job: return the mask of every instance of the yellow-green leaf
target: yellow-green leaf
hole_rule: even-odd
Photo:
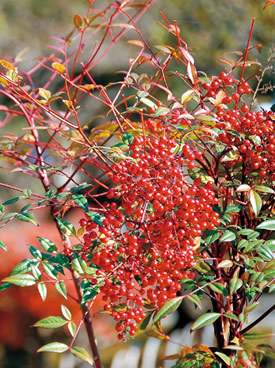
[[[234,263],[230,260],[224,260],[222,261],[218,264],[217,268],[224,268],[231,267],[233,264]]]
[[[26,287],[34,285],[38,282],[37,281],[34,277],[33,275],[27,274],[17,274],[6,277],[2,281],[6,282],[22,287]]]
[[[256,215],[257,216],[258,216],[261,210],[262,206],[262,201],[258,193],[252,190],[251,190],[249,194],[250,202],[253,210]]]
[[[38,93],[39,93],[39,97],[40,96],[47,101],[51,98],[51,93],[50,91],[43,88],[39,88]]]
[[[238,278],[234,278],[230,280],[229,283],[231,294],[234,294],[243,284],[242,280]]]
[[[68,350],[69,348],[68,346],[62,343],[57,342],[53,342],[45,345],[38,349],[37,352],[49,352],[62,353]]]
[[[38,321],[34,324],[34,327],[46,328],[47,329],[54,328],[58,328],[68,323],[68,321],[64,318],[60,316],[50,316]]]
[[[195,92],[194,90],[188,90],[184,92],[181,97],[181,104],[184,104],[190,100]]]
[[[88,353],[84,348],[78,347],[74,347],[72,348],[71,349],[71,353],[75,356],[84,361],[90,364],[91,365],[93,365],[93,361],[89,354]]]

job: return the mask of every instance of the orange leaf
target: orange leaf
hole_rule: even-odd
[[[275,0],[270,0],[272,1],[267,1],[266,4],[265,4],[263,9],[266,9],[268,6],[273,5],[275,4]]]
[[[136,40],[128,40],[128,43],[133,45],[138,46],[142,48],[144,48],[144,43],[142,41]]]
[[[181,356],[184,357],[189,354],[194,352],[192,348],[188,347],[184,347],[181,351]]]
[[[76,27],[80,30],[82,30],[83,26],[83,21],[81,17],[82,16],[76,15],[74,17],[74,23]]]
[[[205,345],[199,344],[197,344],[193,346],[193,349],[199,351],[203,351],[213,356],[214,356],[214,355],[210,349]]]
[[[12,64],[5,60],[1,59],[0,60],[0,64],[6,69],[11,70],[15,70],[15,68]]]

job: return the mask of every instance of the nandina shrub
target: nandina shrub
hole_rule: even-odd
[[[77,322],[72,320],[69,309],[62,305],[62,316],[51,316],[38,321],[35,326],[45,328],[56,328],[67,325],[72,336],[71,345],[55,342],[42,346],[39,351],[65,352],[69,350],[78,357],[98,367],[102,367],[94,334],[90,309],[98,295],[102,296],[105,311],[114,318],[119,339],[125,340],[149,329],[158,338],[169,339],[161,328],[161,320],[178,308],[184,298],[189,298],[199,307],[204,293],[211,299],[213,310],[200,316],[193,324],[192,331],[213,323],[217,343],[215,347],[197,346],[186,348],[172,358],[177,359],[176,367],[258,367],[263,356],[275,356],[270,345],[257,343],[257,339],[269,337],[269,334],[248,332],[275,308],[271,308],[247,327],[248,314],[259,306],[261,294],[274,290],[273,231],[275,227],[272,217],[274,200],[274,111],[254,110],[257,94],[266,89],[261,83],[275,56],[272,49],[265,68],[250,56],[261,50],[262,45],[250,46],[254,19],[244,54],[238,51],[239,60],[223,59],[228,67],[217,76],[208,76],[196,70],[193,55],[181,37],[179,27],[162,16],[162,26],[175,37],[175,45],[157,45],[152,49],[135,23],[151,3],[115,2],[99,13],[91,0],[86,17],[74,16],[75,30],[65,39],[60,39],[56,54],[40,60],[29,72],[20,72],[13,61],[1,60],[1,93],[6,99],[4,127],[8,127],[13,118],[20,116],[26,120],[28,133],[18,136],[5,133],[1,143],[2,167],[39,179],[45,192],[39,193],[2,183],[3,187],[22,193],[4,202],[1,206],[3,224],[16,219],[38,225],[33,211],[47,206],[60,236],[60,245],[38,235],[41,248],[29,247],[31,257],[20,263],[3,281],[1,290],[15,285],[26,287],[36,285],[43,301],[47,296],[47,283],[53,283],[60,294],[67,298],[65,269],[69,270],[74,282],[83,319]],[[128,42],[138,48],[138,53],[130,61],[130,66],[121,81],[104,86],[95,82],[91,72],[111,46],[130,29],[135,30],[139,38]],[[86,122],[81,121],[82,106],[87,105],[87,99],[95,100],[107,109],[103,124],[95,125],[96,115]],[[76,337],[84,321],[94,360],[83,348],[75,346]],[[65,218],[66,212],[75,207],[82,209],[83,215],[77,228]],[[51,75],[44,86],[37,85],[33,74],[40,68],[47,70]],[[90,55],[82,55],[83,47],[102,31],[102,41],[96,41]],[[9,213],[7,205],[28,201],[23,207]],[[174,77],[182,81],[181,93],[172,88]],[[56,174],[65,176],[61,184],[55,180]],[[110,47],[102,48],[110,35]],[[59,88],[53,82],[56,78],[63,85]],[[100,25],[93,23],[99,16],[102,21]]]

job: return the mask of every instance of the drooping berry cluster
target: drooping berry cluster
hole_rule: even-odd
[[[113,165],[111,179],[117,188],[109,190],[109,199],[116,197],[119,204],[114,202],[108,205],[102,227],[90,222],[86,228],[85,241],[85,250],[89,245],[93,263],[98,267],[97,275],[104,280],[104,285],[100,288],[106,303],[104,309],[109,311],[117,322],[118,337],[123,338],[127,332],[134,336],[139,324],[145,316],[143,309],[144,304],[150,304],[151,308],[159,308],[168,300],[176,296],[181,287],[181,280],[194,275],[188,271],[195,265],[196,250],[199,238],[205,229],[212,229],[219,224],[218,214],[213,211],[212,205],[217,203],[211,181],[204,185],[198,180],[189,185],[185,180],[187,167],[194,167],[196,158],[202,157],[200,153],[187,144],[180,148],[174,137],[162,135],[158,137],[149,135],[145,137],[141,135],[130,144],[127,158]]]

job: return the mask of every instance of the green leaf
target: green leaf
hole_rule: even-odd
[[[6,250],[4,251],[8,251],[8,249],[4,243],[0,240],[0,248]]]
[[[226,296],[228,293],[226,288],[223,284],[217,282],[213,283],[212,283],[207,286],[213,291],[217,293],[222,294]]]
[[[87,200],[83,195],[79,194],[76,194],[72,195],[72,198],[76,205],[77,205],[81,208],[86,212],[88,212],[89,208],[88,210],[88,202]]]
[[[219,232],[216,230],[212,230],[208,231],[208,232],[206,236],[206,244],[209,245],[215,242],[219,237]]]
[[[93,365],[93,361],[89,354],[88,353],[84,348],[78,347],[72,347],[71,349],[71,353],[75,356],[84,361],[90,364],[91,365]]]
[[[0,291],[5,290],[12,286],[14,286],[10,283],[4,283],[0,285]]]
[[[63,254],[59,253],[55,258],[57,263],[61,266],[63,266],[69,269],[70,269],[70,264],[67,256]]]
[[[27,188],[23,190],[23,193],[26,198],[29,198],[30,197],[32,193],[31,189]]]
[[[265,244],[262,244],[257,250],[257,251],[261,258],[265,259],[263,260],[269,260],[267,261],[273,260],[273,254],[269,247]]]
[[[57,342],[53,342],[48,344],[47,344],[38,349],[37,352],[49,352],[62,353],[68,350],[69,348],[68,346],[62,343]]]
[[[159,321],[164,317],[173,312],[177,310],[180,305],[182,301],[183,297],[181,296],[182,297],[177,297],[170,300],[165,303],[156,314],[154,317],[153,322],[153,323],[157,323]]]
[[[256,226],[256,229],[271,230],[275,230],[275,220],[267,220],[265,221],[260,224]]]
[[[151,311],[147,313],[147,315],[141,323],[139,327],[139,331],[140,329],[141,331],[146,329],[150,322],[153,312]]]
[[[37,281],[34,277],[33,275],[27,274],[17,274],[6,277],[2,281],[6,282],[22,287],[26,287],[34,285],[38,282]]]
[[[72,261],[72,265],[75,271],[81,275],[84,275],[85,273],[85,267],[84,269],[83,264],[80,260],[80,256],[79,258],[77,255],[74,255],[74,259]]]
[[[35,265],[31,264],[30,267],[31,265],[31,269],[32,273],[36,280],[41,280],[41,273],[38,267],[38,265]]]
[[[34,225],[38,226],[38,223],[34,216],[32,212],[22,212],[17,215],[17,218],[22,221],[27,222],[33,223]]]
[[[27,209],[31,207],[32,205],[32,203],[29,203],[23,207],[20,211],[21,213],[27,211]]]
[[[224,260],[222,261],[218,264],[217,268],[224,268],[231,267],[233,264],[234,263],[230,260]]]
[[[71,314],[69,310],[66,306],[62,305],[61,306],[61,310],[64,317],[69,321],[71,320]]]
[[[31,264],[38,264],[39,262],[39,261],[31,259],[25,259],[15,266],[13,270],[11,271],[10,275],[12,275],[22,273],[27,273],[31,271]]]
[[[243,251],[243,253],[247,253],[255,251],[263,242],[263,240],[254,240],[256,241],[252,241],[248,242],[248,243],[245,247]]]
[[[253,303],[249,305],[244,309],[244,313],[248,313],[254,310],[259,306],[259,302],[254,302],[256,303]]]
[[[134,138],[135,137],[131,134],[127,132],[125,132],[122,137],[122,139],[124,143],[124,144],[129,145],[133,142]]]
[[[237,246],[237,249],[240,249],[244,247],[248,244],[248,241],[245,239],[241,239]]]
[[[221,368],[221,364],[219,362],[215,361],[213,361],[210,366],[212,368]]]
[[[236,239],[236,237],[235,233],[232,232],[228,230],[226,230],[222,235],[219,241],[222,242],[227,242],[232,241]]]
[[[58,280],[58,274],[55,269],[52,265],[46,262],[43,262],[42,265],[45,271],[48,276],[55,280]]]
[[[258,193],[252,190],[251,190],[249,194],[250,202],[253,210],[256,216],[258,216],[261,210],[262,206],[262,201]]]
[[[29,248],[29,250],[33,257],[39,260],[43,259],[42,258],[42,255],[40,251],[36,248],[35,247],[30,245]]]
[[[216,355],[224,362],[229,366],[231,366],[231,361],[230,357],[229,357],[223,353],[219,352],[215,352],[215,356]]]
[[[229,283],[231,294],[234,294],[243,284],[242,280],[238,278],[234,278],[230,280]]]
[[[50,316],[40,320],[34,324],[34,327],[47,328],[58,328],[63,326],[68,322],[65,318],[58,316]]]
[[[255,186],[254,190],[255,188],[258,191],[262,192],[275,194],[275,191],[271,188],[266,186],[261,185]]]
[[[259,233],[254,231],[255,230],[247,229],[243,229],[239,231],[238,230],[238,235],[242,235],[246,236],[250,239],[259,235]]]
[[[246,333],[242,336],[246,339],[251,340],[255,340],[268,338],[273,336],[273,334],[267,333]]]
[[[275,239],[269,239],[271,240],[267,240],[264,245],[268,247],[272,252],[275,252]]]
[[[57,291],[66,299],[67,299],[67,295],[66,286],[64,282],[62,281],[57,281],[55,285]]]
[[[252,231],[247,235],[247,239],[253,241],[251,240],[255,240],[259,237],[260,233],[257,231]]]
[[[259,282],[263,281],[265,277],[264,273],[262,272],[257,272],[255,273],[254,273],[252,277],[252,281]]]
[[[73,225],[67,221],[63,219],[58,219],[57,217],[57,222],[60,229],[65,235],[72,236],[76,234],[76,233],[75,229]]]
[[[157,117],[165,115],[169,113],[170,111],[170,109],[162,106],[160,107],[158,107],[155,112],[154,117]]]
[[[192,294],[193,295],[188,295],[187,298],[188,299],[192,301],[197,307],[201,309],[201,300],[198,295]]]
[[[25,198],[25,196],[19,196],[12,198],[8,200],[3,203],[4,206],[7,205],[14,203],[23,198]]]
[[[222,220],[223,220],[225,224],[232,221],[231,216],[228,214],[224,214],[222,218]]]
[[[37,286],[38,286],[38,290],[41,297],[44,302],[46,300],[47,292],[47,288],[44,282],[39,282]]]
[[[53,253],[57,252],[58,249],[57,248],[55,244],[51,241],[45,238],[43,238],[39,237],[38,239],[41,245],[44,249],[44,250],[48,252]]]
[[[155,110],[157,109],[157,105],[149,99],[145,97],[141,97],[140,100],[141,102],[147,106],[148,106]]]
[[[230,313],[224,313],[224,316],[227,318],[232,319],[239,322],[239,320],[238,316],[234,315],[236,314]]]
[[[205,326],[214,323],[219,317],[220,319],[220,313],[210,312],[212,313],[206,313],[200,316],[193,324],[191,328],[191,331],[197,329],[198,329]]]
[[[87,215],[91,218],[91,220],[94,222],[98,225],[101,226],[104,224],[102,223],[105,218],[102,214],[96,212],[90,211],[88,212],[87,211]]]
[[[235,213],[241,211],[242,207],[240,206],[227,206],[225,210],[224,211],[225,214],[231,213]]]
[[[74,337],[76,333],[77,328],[75,323],[73,322],[69,322],[67,328],[68,326],[68,329],[72,337]]]
[[[243,347],[235,345],[226,345],[228,346],[224,347],[224,349],[228,349],[232,350],[243,351],[244,349]]]
[[[16,212],[11,212],[13,213],[9,213],[4,216],[3,216],[2,220],[12,217],[17,216],[18,213]]]
[[[204,274],[209,272],[211,269],[209,265],[205,262],[204,261],[200,261],[196,264],[195,268],[197,271]]]
[[[82,190],[92,186],[92,184],[82,184],[76,187],[71,190],[72,193],[76,193],[82,191]]]
[[[268,270],[270,269],[264,271],[265,276],[266,275],[273,278],[275,277],[275,270],[274,269],[272,270],[273,269]]]

